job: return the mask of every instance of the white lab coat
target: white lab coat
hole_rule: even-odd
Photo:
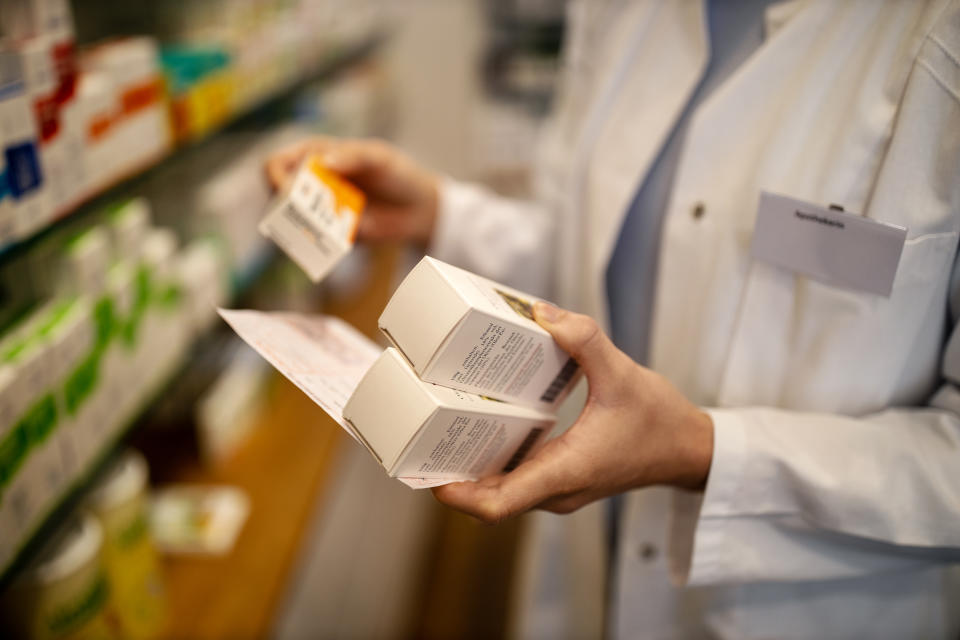
[[[960,269],[956,265],[960,212],[960,0],[900,1],[794,0],[768,10],[765,43],[693,114],[663,228],[651,350],[652,365],[713,416],[716,451],[704,494],[655,489],[630,493],[624,514],[609,629],[619,637],[842,638],[955,637],[960,628],[960,381]],[[699,80],[709,55],[701,0],[613,2],[591,0],[573,4],[564,90],[541,153],[538,204],[520,204],[453,181],[444,187],[433,254],[544,295],[605,321],[604,273],[629,202]],[[823,204],[836,203],[872,219],[906,226],[909,233],[890,298],[843,290],[749,259],[749,249],[760,189]],[[589,536],[577,517],[545,519],[541,527],[557,540],[600,545],[599,524]],[[561,557],[578,566],[602,563],[602,554],[580,550]],[[571,600],[554,609],[545,622],[581,607]],[[581,532],[572,537],[557,533],[557,522],[568,522]],[[572,636],[591,627],[568,620]],[[548,589],[560,599],[578,590]],[[584,511],[597,523],[600,509]]]

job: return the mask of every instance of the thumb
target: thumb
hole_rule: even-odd
[[[572,357],[583,369],[588,378],[601,374],[609,374],[619,363],[621,353],[608,338],[594,319],[588,316],[571,312],[544,302],[537,302],[534,306],[534,316],[536,321],[553,336],[558,345]]]

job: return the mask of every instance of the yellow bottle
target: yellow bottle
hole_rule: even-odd
[[[146,504],[147,466],[142,456],[130,449],[122,455],[106,470],[87,497],[87,506],[96,515],[104,530],[104,564],[110,582],[112,607],[120,627],[122,637],[132,640],[145,640],[156,637],[163,630],[165,611],[165,601],[162,576],[157,555],[150,534]]]

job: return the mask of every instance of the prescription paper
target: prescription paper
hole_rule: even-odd
[[[366,372],[382,352],[382,348],[345,322],[332,316],[291,313],[217,309],[220,315],[240,337],[319,406],[359,443],[360,439],[343,417],[343,408]],[[412,488],[425,488],[445,484],[455,479],[397,478]]]

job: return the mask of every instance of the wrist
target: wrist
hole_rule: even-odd
[[[714,426],[711,416],[680,396],[672,398],[667,416],[662,414],[657,421],[660,427],[656,440],[662,443],[660,447],[653,447],[651,451],[653,457],[646,485],[661,485],[697,491],[705,488],[712,462],[714,443]]]
[[[689,417],[685,422],[684,428],[678,431],[683,433],[679,443],[677,459],[678,463],[677,476],[674,480],[673,484],[678,487],[692,490],[701,490],[705,488],[711,466],[713,453],[714,429],[712,419],[707,413],[697,408],[693,408]]]

